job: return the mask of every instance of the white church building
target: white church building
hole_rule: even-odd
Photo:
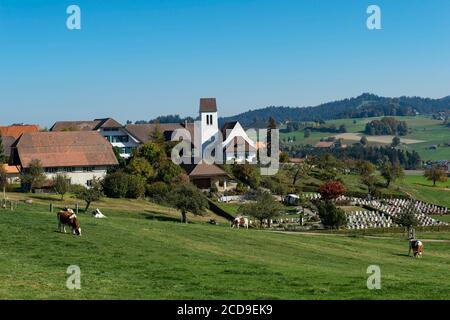
[[[234,163],[255,162],[257,155],[257,150],[255,141],[250,138],[238,121],[226,122],[219,131],[218,114],[216,100],[215,98],[201,98],[200,101],[199,116],[200,121],[195,123],[200,127],[195,129],[193,140],[198,138],[194,136],[198,132],[200,133],[201,151],[205,150],[211,142],[214,144],[220,141],[220,148],[224,156],[223,161],[227,163],[236,162]]]

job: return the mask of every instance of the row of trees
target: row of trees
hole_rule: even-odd
[[[347,132],[346,125],[342,123],[338,128],[335,124],[325,125],[324,121],[323,124],[312,126],[308,123],[292,122],[288,122],[286,126],[285,132],[291,132],[300,131],[302,130],[306,132],[306,131],[313,132],[311,131],[320,132],[339,133],[343,133]]]
[[[400,135],[400,136],[408,134],[408,129],[407,125],[405,121],[400,121],[393,117],[385,117],[380,120],[374,120],[366,124],[365,133],[369,135]]]
[[[405,169],[419,169],[422,165],[422,161],[420,155],[414,150],[412,151],[394,148],[390,146],[365,146],[360,143],[349,146],[345,148],[337,148],[331,149],[315,148],[310,145],[297,145],[287,144],[282,142],[280,145],[283,152],[286,152],[289,156],[299,158],[320,156],[324,154],[332,154],[338,159],[344,161],[348,159],[361,160],[366,160],[376,164],[383,160],[387,157],[393,164],[397,162]]]

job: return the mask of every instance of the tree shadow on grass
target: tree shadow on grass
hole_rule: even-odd
[[[140,214],[146,219],[151,220],[153,220],[167,222],[180,222],[181,219],[173,217],[171,217],[156,213],[149,211],[146,210],[145,213]]]
[[[405,257],[410,257],[408,254],[404,253],[393,253],[392,255],[396,256]]]

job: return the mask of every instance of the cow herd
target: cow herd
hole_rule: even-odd
[[[76,215],[72,209],[68,208],[65,208],[57,213],[58,229],[59,233],[60,232],[66,233],[66,226],[70,227],[73,235],[81,236],[81,228]],[[422,256],[424,249],[423,243],[420,240],[412,239],[409,242],[409,251],[408,255],[410,256],[412,251],[414,257],[418,258]],[[249,228],[249,219],[242,216],[237,216],[231,223],[231,228],[238,228],[243,227],[247,229]],[[105,217],[98,208],[93,213],[93,218],[103,218]]]

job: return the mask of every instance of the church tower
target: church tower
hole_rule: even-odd
[[[201,125],[200,127],[201,139],[201,144],[204,148],[212,139],[212,137],[216,136],[219,132],[218,127],[218,120],[216,100],[215,98],[200,98],[200,107],[199,109]]]

